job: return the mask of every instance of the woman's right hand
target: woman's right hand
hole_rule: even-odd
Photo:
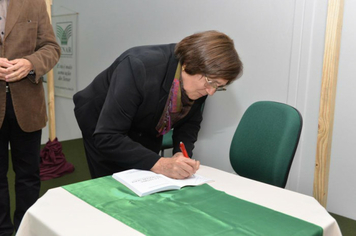
[[[159,159],[156,163],[150,170],[158,174],[162,174],[168,177],[176,179],[184,179],[189,177],[196,173],[200,166],[200,162],[186,157],[180,152],[178,152],[172,157],[163,157]]]

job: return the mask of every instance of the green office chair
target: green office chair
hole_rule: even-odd
[[[285,187],[292,162],[297,148],[302,127],[302,117],[298,110],[286,104],[268,101],[261,101],[253,104],[247,109],[240,121],[233,137],[230,149],[230,161],[234,170],[238,175],[276,186],[283,188]]]
[[[169,132],[164,135],[163,134],[163,138],[161,148],[161,155],[163,158],[164,154],[164,150],[167,149],[173,148],[173,137],[172,139],[173,134],[173,130],[172,128]],[[205,102],[204,102],[201,107],[201,112],[203,113],[204,108],[205,104]]]
[[[163,158],[164,154],[164,150],[166,149],[173,148],[173,140],[172,138],[173,134],[173,130],[172,128],[169,132],[164,135],[163,134],[163,138],[161,148],[161,155]]]

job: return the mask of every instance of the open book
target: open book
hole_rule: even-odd
[[[178,180],[170,178],[160,174],[157,174],[151,171],[134,169],[124,171],[115,173],[112,176],[112,177],[123,184],[134,192],[140,197],[148,195],[154,193],[163,191],[170,190],[180,189],[185,186],[195,186],[214,181],[196,174],[186,179]]]

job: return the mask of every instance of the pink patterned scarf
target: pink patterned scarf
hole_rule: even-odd
[[[178,64],[175,75],[166,104],[162,115],[156,127],[156,129],[159,133],[159,135],[163,135],[167,133],[171,128],[173,124],[172,119],[172,115],[177,116],[182,110],[183,105],[182,104],[182,91],[180,79],[181,75],[181,65],[179,62]]]

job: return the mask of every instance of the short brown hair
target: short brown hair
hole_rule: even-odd
[[[220,78],[228,80],[228,84],[235,80],[238,76],[242,74],[243,66],[235,49],[233,40],[223,33],[216,31],[206,31],[204,32],[196,33],[186,37],[177,44],[175,50],[175,54],[182,65],[185,65],[185,71],[189,74],[193,75],[197,74],[201,74],[210,78]]]

